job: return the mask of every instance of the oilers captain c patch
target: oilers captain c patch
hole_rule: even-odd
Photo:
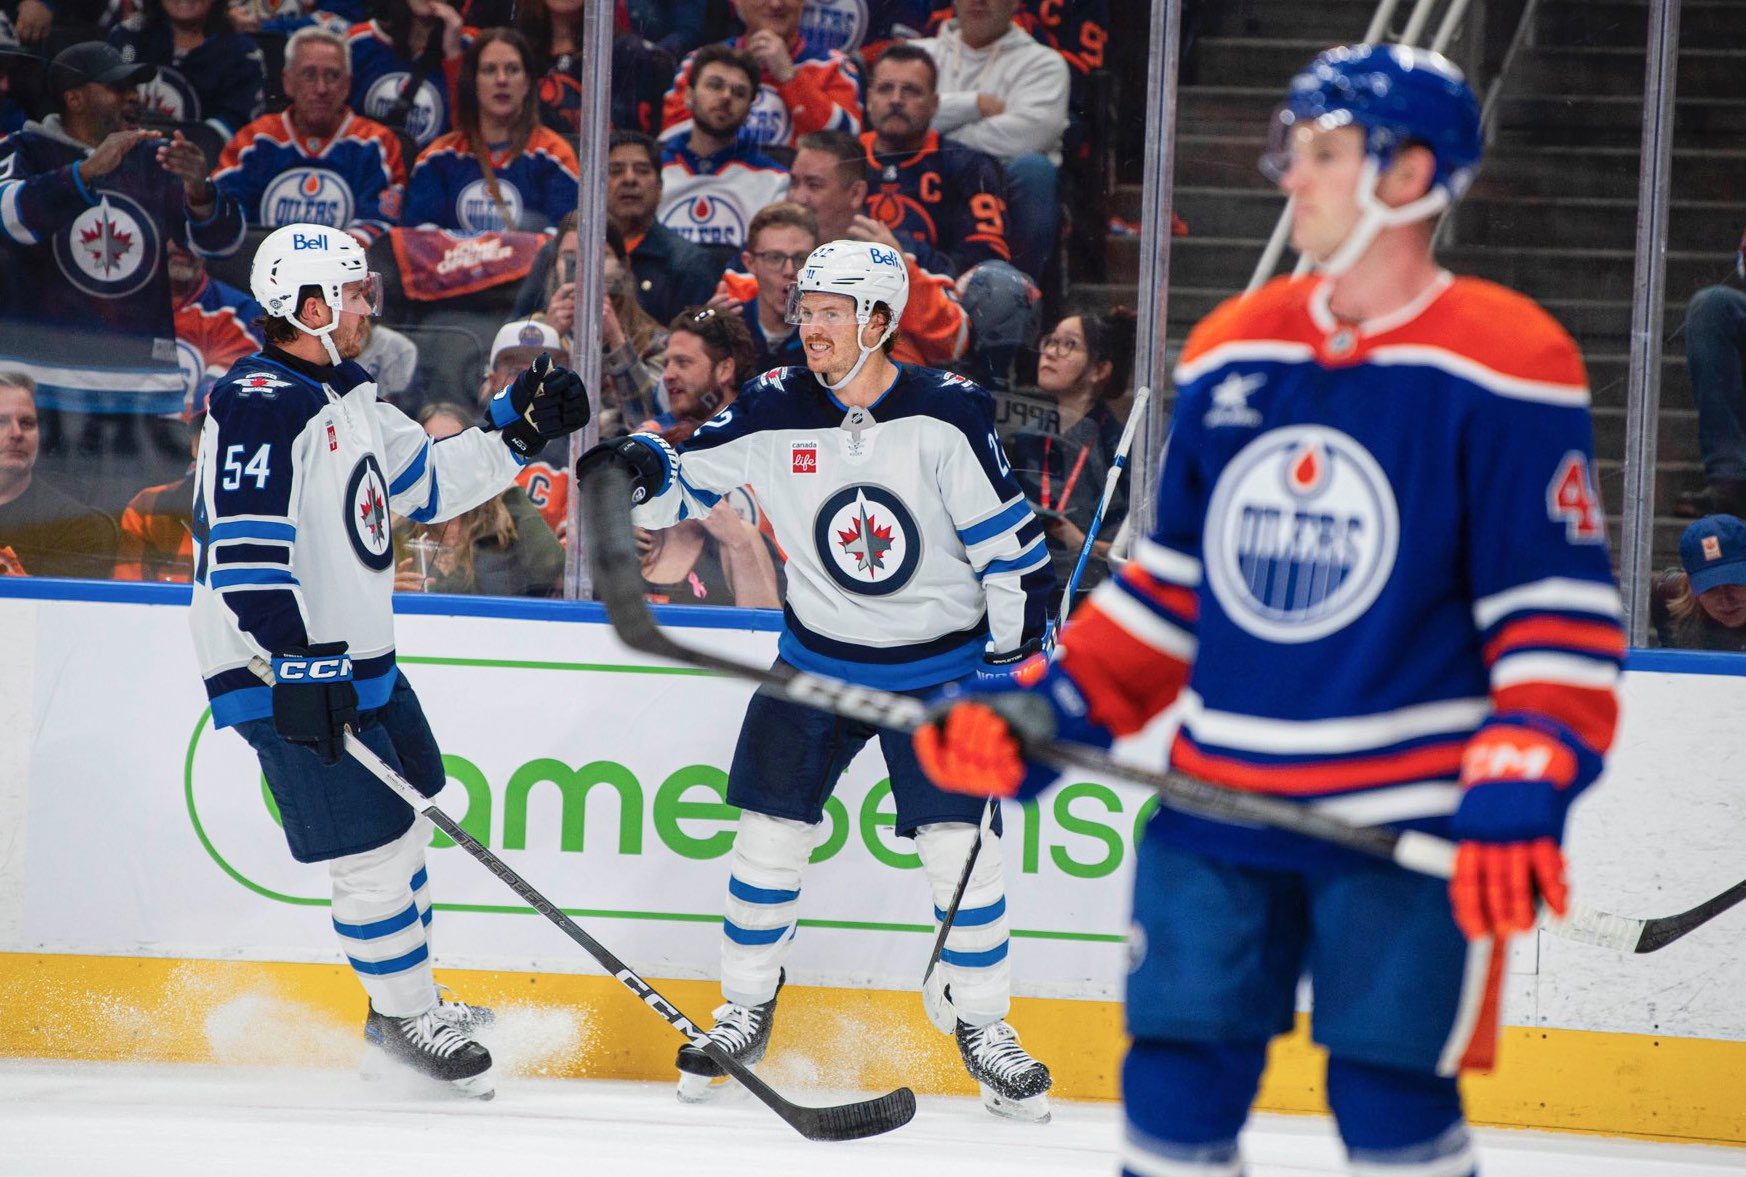
[[[1350,435],[1321,425],[1302,425],[1271,431],[1247,444],[1223,470],[1211,496],[1206,523],[1204,561],[1208,584],[1221,607],[1237,626],[1264,640],[1294,644],[1320,639],[1350,624],[1374,603],[1391,574],[1400,542],[1398,507],[1390,484],[1374,457]]]
[[[387,482],[374,455],[366,454],[355,466],[348,480],[346,495],[341,507],[346,511],[347,531],[356,554],[366,567],[379,571],[389,568],[394,558],[388,507],[389,495]]]
[[[843,487],[824,501],[815,517],[814,540],[821,565],[837,584],[855,594],[879,596],[897,592],[912,579],[921,559],[922,539],[912,513],[893,492],[872,483]]]

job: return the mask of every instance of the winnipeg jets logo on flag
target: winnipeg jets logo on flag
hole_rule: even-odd
[[[348,481],[347,492],[343,503],[347,513],[347,531],[356,555],[366,567],[379,571],[389,568],[394,556],[388,517],[389,492],[386,480],[374,455],[366,454],[355,466]]]
[[[1203,417],[1203,424],[1209,428],[1224,426],[1252,428],[1261,424],[1261,414],[1248,404],[1248,397],[1266,384],[1266,375],[1232,373],[1211,389],[1212,407]]]
[[[1304,425],[1269,431],[1246,445],[1221,472],[1208,507],[1204,549],[1207,581],[1221,607],[1243,630],[1267,640],[1294,644],[1320,639],[1349,625],[1376,601],[1393,570],[1400,537],[1398,508],[1391,486],[1376,459],[1353,437],[1326,426]]]
[[[921,555],[921,536],[910,511],[892,491],[872,484],[846,486],[829,497],[819,508],[814,525],[815,550],[822,566],[838,585],[858,595],[885,595],[898,591],[912,579]]]

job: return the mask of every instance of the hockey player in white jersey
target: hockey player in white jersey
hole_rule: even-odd
[[[294,859],[327,864],[332,882],[332,921],[340,946],[370,999],[365,1034],[370,1062],[392,1060],[474,1097],[491,1097],[490,1054],[472,1035],[489,1011],[439,999],[429,957],[430,904],[424,858],[432,827],[342,752],[347,728],[428,797],[445,785],[441,756],[415,693],[396,665],[391,601],[394,573],[389,508],[421,523],[453,517],[501,492],[546,442],[584,426],[590,407],[579,377],[543,358],[491,401],[483,425],[437,443],[398,409],[378,401],[376,383],[358,363],[367,318],[377,312],[377,282],[360,247],[343,231],[303,224],[282,227],[263,240],[253,262],[250,288],[266,312],[266,348],[236,363],[212,392],[197,463],[191,627],[216,727],[234,727],[256,751]]]
[[[763,504],[789,561],[779,663],[889,690],[923,694],[972,675],[1003,672],[1040,648],[1053,578],[1042,532],[999,448],[989,394],[958,376],[891,362],[887,354],[907,300],[908,277],[902,256],[872,242],[835,241],[816,248],[800,270],[789,316],[803,340],[807,366],[773,370],[748,383],[734,404],[698,429],[677,453],[654,435],[638,434],[595,447],[579,462],[579,479],[593,461],[619,460],[634,473],[635,522],[654,529],[706,513],[723,493],[749,483]],[[721,1006],[709,1037],[748,1064],[763,1058],[796,924],[803,869],[820,838],[823,807],[844,769],[870,738],[879,738],[897,808],[896,833],[914,839],[930,884],[937,920],[955,893],[982,807],[934,787],[921,772],[906,736],[829,715],[760,690],[749,705],[730,770],[728,801],[742,809],[725,906]],[[1047,1119],[1048,1070],[1025,1052],[1005,1019],[1009,1006],[1008,939],[1000,843],[985,841],[942,955],[962,1057],[991,1111],[1021,1119]],[[679,1052],[680,1099],[703,1099],[720,1072],[704,1053],[688,1045]]]

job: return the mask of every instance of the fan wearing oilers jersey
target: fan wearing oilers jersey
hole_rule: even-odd
[[[343,752],[348,730],[429,797],[446,783],[441,754],[411,686],[396,665],[391,598],[394,580],[390,509],[420,523],[453,518],[501,492],[548,441],[584,426],[590,407],[579,377],[542,357],[489,403],[482,425],[436,443],[400,410],[378,400],[375,382],[358,363],[368,318],[377,312],[379,287],[356,240],[334,227],[299,223],[266,236],[252,261],[251,290],[265,312],[266,347],[236,363],[212,390],[195,473],[192,635],[217,727],[234,727],[256,752],[295,860],[326,863],[331,878],[333,931],[370,1000],[365,1029],[369,1066],[390,1061],[474,1097],[491,1096],[490,1053],[473,1036],[489,1012],[438,998],[429,953],[431,903],[424,858],[432,827]]]
[[[1539,902],[1561,915],[1569,902],[1562,834],[1572,800],[1598,776],[1617,723],[1616,685],[1624,644],[1593,465],[1586,371],[1574,343],[1541,307],[1510,289],[1443,271],[1431,249],[1436,218],[1463,193],[1483,153],[1478,103],[1459,70],[1438,54],[1396,46],[1355,45],[1326,51],[1293,79],[1263,165],[1292,199],[1292,240],[1319,272],[1274,281],[1219,307],[1189,335],[1175,378],[1179,398],[1159,484],[1155,528],[1119,577],[1103,583],[1060,635],[1060,656],[1022,693],[1007,687],[942,708],[915,738],[920,761],[941,785],[984,793],[1034,795],[1052,776],[1020,760],[1016,736],[1108,743],[1177,702],[1181,721],[1169,755],[1173,769],[1222,787],[1296,801],[1352,823],[1428,830],[1458,843],[1449,884],[1282,830],[1236,825],[1161,806],[1145,832],[1137,858],[1127,1017],[1132,1043],[1124,1066],[1125,1173],[1234,1177],[1244,1170],[1237,1142],[1273,1036],[1292,1029],[1299,976],[1311,979],[1313,1037],[1328,1050],[1327,1094],[1355,1175],[1469,1177],[1478,1171],[1456,1075],[1493,1064],[1508,936],[1532,930]]]
[[[907,269],[899,252],[877,244],[839,239],[816,248],[799,271],[789,313],[803,341],[806,366],[775,369],[748,383],[733,404],[699,428],[677,452],[651,434],[636,434],[593,448],[578,463],[579,480],[596,461],[618,461],[634,473],[637,524],[654,530],[706,514],[724,493],[750,484],[788,561],[779,664],[888,690],[924,694],[968,676],[1003,673],[1040,647],[1053,577],[1042,532],[999,448],[989,395],[961,377],[890,361],[888,352],[908,297]],[[923,775],[905,736],[786,701],[780,694],[760,690],[750,703],[730,769],[728,801],[741,809],[722,927],[722,1005],[709,1037],[748,1064],[763,1058],[796,927],[803,869],[823,833],[822,809],[840,775],[869,739],[879,739],[897,808],[896,833],[913,839],[930,883],[936,919],[951,902],[977,829],[983,802],[936,789]],[[1046,1119],[1049,1072],[1023,1050],[1009,1024],[1008,932],[999,841],[985,841],[942,954],[964,1060],[992,1111],[1027,1119]],[[678,1054],[681,1099],[702,1099],[720,1073],[706,1055],[689,1045]]]

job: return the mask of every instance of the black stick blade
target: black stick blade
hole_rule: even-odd
[[[1746,900],[1746,879],[1727,890],[1685,912],[1675,915],[1647,920],[1634,950],[1638,954],[1653,952],[1671,943]]]
[[[911,1088],[903,1087],[868,1101],[820,1108],[795,1108],[796,1114],[789,1122],[808,1139],[820,1141],[843,1141],[866,1138],[889,1132],[906,1124],[915,1116],[917,1108],[915,1096]]]

